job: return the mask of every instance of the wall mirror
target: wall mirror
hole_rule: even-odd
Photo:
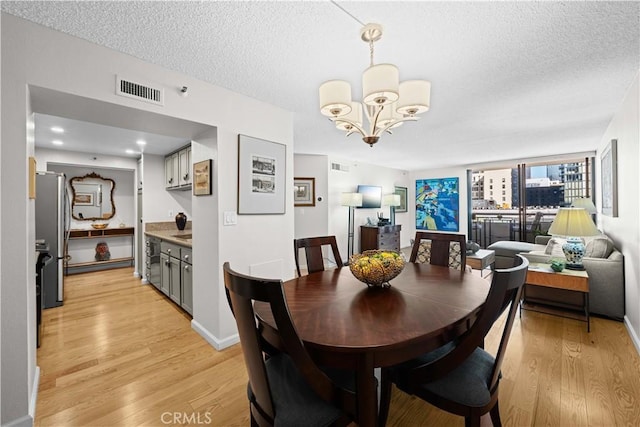
[[[71,178],[70,183],[72,191],[72,217],[76,220],[105,220],[114,217],[116,209],[113,199],[113,192],[115,188],[115,181],[111,179],[103,177],[95,173],[91,173],[84,176]]]

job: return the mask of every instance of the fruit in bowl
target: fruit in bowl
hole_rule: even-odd
[[[109,225],[108,221],[107,223],[92,223],[91,226],[95,229],[105,229]]]
[[[350,257],[349,263],[349,267],[353,275],[359,280],[371,287],[390,287],[389,281],[397,276],[403,269],[405,265],[405,259],[403,254],[394,251],[376,250],[368,250],[359,254],[355,254]]]

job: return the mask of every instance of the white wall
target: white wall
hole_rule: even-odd
[[[349,160],[331,157],[328,163],[328,233],[336,236],[339,249],[343,258],[347,259],[348,231],[348,207],[340,206],[341,194],[347,192],[355,192],[358,185],[373,185],[382,187],[382,194],[392,194],[395,190],[395,186],[409,187],[409,173],[405,171],[356,162]],[[376,224],[379,211],[385,218],[389,218],[389,206],[383,206],[378,209],[355,209],[354,228],[354,253],[360,252],[360,226],[367,224],[367,217],[371,217]],[[396,224],[402,225],[401,238],[401,247],[408,246],[411,233],[406,229],[412,227],[409,212],[396,214]],[[332,162],[348,167],[348,171],[341,171],[329,169]]]
[[[145,223],[150,222],[159,222],[174,221],[176,213],[181,212],[186,214],[190,221],[192,218],[192,191],[167,191],[165,188],[165,169],[164,156],[147,154],[143,154],[143,220]]]
[[[315,178],[315,206],[295,207],[295,238],[302,238],[328,235],[328,180],[327,171],[329,170],[328,157],[323,155],[306,155],[296,154],[294,157],[294,176],[304,178]],[[322,199],[320,202],[318,198]]]
[[[233,339],[235,326],[224,299],[221,265],[227,259],[237,271],[249,272],[252,266],[266,264],[278,266],[284,279],[293,277],[294,265],[290,247],[294,235],[293,192],[293,115],[289,112],[111,50],[2,13],[1,31],[2,77],[2,100],[1,193],[3,210],[0,220],[2,234],[0,263],[2,300],[2,358],[2,423],[33,424],[29,410],[30,398],[35,395],[35,303],[34,202],[28,199],[28,156],[33,154],[33,122],[31,111],[42,112],[40,96],[49,96],[53,93],[88,101],[105,109],[128,108],[127,113],[144,112],[146,117],[163,117],[180,120],[188,128],[204,128],[203,124],[217,130],[217,166],[213,197],[201,197],[192,205],[192,221],[212,221],[211,226],[220,230],[219,236],[209,231],[206,241],[194,240],[194,258],[203,263],[194,267],[194,292],[196,329],[214,345],[223,345]],[[220,227],[220,218],[211,212],[236,211],[237,137],[240,133],[284,144],[287,148],[287,166],[286,211],[285,215],[239,216],[237,226]],[[115,95],[115,75],[138,76],[165,89],[165,106],[159,106]],[[141,123],[145,131],[167,135],[163,130]],[[185,85],[190,88],[190,97],[181,97],[177,88]],[[259,244],[255,241],[269,241],[269,251]],[[118,122],[104,123],[96,116],[96,123],[118,126]],[[144,172],[146,189],[148,162],[145,158]],[[152,217],[154,210],[144,210],[145,217]],[[219,312],[209,317],[203,314],[206,310]],[[194,135],[190,135],[175,135],[193,139]],[[114,120],[102,114],[104,120]]]
[[[612,238],[625,256],[625,323],[639,352],[640,352],[640,265],[640,250],[638,242],[640,242],[640,173],[638,167],[640,163],[640,90],[639,77],[636,76],[619,110],[613,118],[601,140],[596,163],[596,194],[601,195],[601,174],[599,160],[603,151],[613,138],[618,140],[617,164],[618,170],[618,217],[611,217],[601,214],[601,197],[596,197],[599,228]]]

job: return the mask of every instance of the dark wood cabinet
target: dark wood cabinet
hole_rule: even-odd
[[[386,250],[400,251],[400,235],[401,225],[389,225],[385,226],[361,226],[360,241],[360,252],[367,250],[379,249]]]

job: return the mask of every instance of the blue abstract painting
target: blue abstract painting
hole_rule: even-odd
[[[455,232],[459,231],[459,177],[448,178],[426,179],[416,180],[416,229],[423,230],[452,231]]]

